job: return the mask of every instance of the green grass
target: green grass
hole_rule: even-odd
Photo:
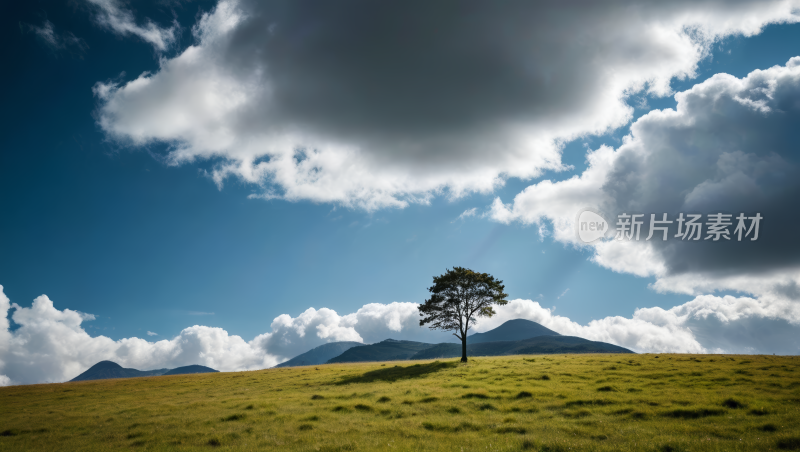
[[[466,366],[453,361],[336,364],[246,372],[170,376],[0,388],[0,451],[53,450],[130,450],[153,451],[296,450],[309,451],[410,450],[589,451],[707,451],[800,450],[800,361],[797,357],[693,355],[604,355],[551,355],[473,358]]]

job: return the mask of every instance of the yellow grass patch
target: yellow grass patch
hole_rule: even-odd
[[[541,355],[475,358],[464,366],[456,360],[439,361],[341,364],[244,372],[185,375],[0,388],[0,451],[51,450],[143,450],[168,451],[279,450],[328,451],[386,450],[615,451],[669,451],[800,450],[800,358],[768,356],[638,355]]]

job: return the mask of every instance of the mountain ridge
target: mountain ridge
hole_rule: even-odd
[[[340,341],[323,344],[273,367],[276,368],[325,364],[328,360],[340,355],[349,349],[354,347],[366,345],[360,342],[344,341]]]
[[[611,344],[589,340],[572,336],[564,336],[537,323],[526,319],[514,319],[505,322],[496,328],[483,333],[477,333],[467,337],[467,356],[497,356],[517,354],[623,353],[635,353],[630,350]],[[362,362],[451,358],[461,356],[461,343],[447,343],[431,344],[419,342],[388,339],[377,343],[354,347],[327,361],[327,363]]]
[[[403,360],[408,359],[416,353],[434,345],[420,342],[402,340],[386,339],[386,340],[373,344],[359,346],[351,348],[340,355],[327,361],[327,363],[350,362],[363,362],[380,361]]]
[[[534,337],[547,335],[552,336],[560,336],[560,334],[547,328],[540,324],[526,319],[512,319],[491,330],[481,333],[476,333],[467,337],[467,344],[476,343],[506,341],[515,341],[527,339]]]
[[[69,381],[71,382],[123,378],[137,378],[155,376],[218,372],[220,372],[205,366],[195,365],[185,366],[172,369],[165,368],[146,371],[130,368],[124,368],[120,365],[112,361],[105,360],[99,362]]]

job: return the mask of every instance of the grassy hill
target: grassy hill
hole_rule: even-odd
[[[166,376],[169,375],[193,374],[204,373],[214,373],[219,371],[205,366],[197,365],[189,365],[172,369],[162,374]]]
[[[525,354],[608,353],[634,353],[627,349],[607,343],[591,341],[582,338],[569,336],[540,336],[518,341],[504,341],[467,344],[468,356],[493,356]],[[461,357],[461,344],[442,343],[422,350],[413,355],[408,359],[436,359]]]
[[[165,451],[282,450],[321,451],[419,450],[510,451],[716,451],[789,450],[800,449],[800,361],[797,357],[694,355],[583,355],[477,357],[464,366],[454,360],[384,363],[348,363],[244,372],[165,376],[0,388],[0,451],[105,450]]]

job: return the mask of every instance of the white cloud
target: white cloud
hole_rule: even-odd
[[[93,6],[96,14],[95,19],[99,25],[123,36],[135,36],[150,44],[157,50],[162,52],[168,49],[175,41],[178,28],[176,23],[168,28],[161,27],[154,23],[150,19],[146,19],[143,25],[137,25],[133,12],[126,8],[123,2],[119,0],[85,0]]]
[[[352,341],[370,343],[377,342],[388,338],[423,341],[427,340],[439,342],[449,340],[447,334],[442,334],[419,327],[419,315],[416,303],[404,303],[394,302],[387,304],[374,303],[365,305],[354,313],[341,316],[333,310],[326,308],[316,309],[310,308],[294,318],[286,314],[277,317],[271,324],[271,332],[257,337],[254,342],[269,352],[283,357],[290,358],[326,342],[345,341]]]
[[[8,317],[8,313],[10,306],[10,301],[3,291],[2,285],[0,285],[0,386],[6,385],[10,384],[10,378],[6,376],[2,373],[6,366],[5,357],[9,354],[11,345],[12,334],[9,330],[10,324]]]
[[[115,341],[104,336],[92,337],[80,326],[82,322],[93,319],[93,316],[66,309],[57,310],[47,296],[43,295],[35,299],[31,307],[27,308],[12,304],[14,310],[12,317],[19,327],[12,332],[7,327],[0,332],[4,336],[0,342],[5,349],[0,349],[0,372],[16,383],[53,382],[70,380],[100,360],[112,360],[126,367],[149,369],[199,364],[222,370],[255,369],[270,367],[278,362],[278,358],[269,354],[236,336],[232,336],[222,329],[196,325],[185,329],[174,339],[149,342],[139,338],[128,338]],[[0,309],[3,303],[4,294],[0,299]]]
[[[419,327],[419,315],[416,303],[367,304],[352,314],[338,315],[334,310],[310,308],[295,318],[283,314],[273,321],[270,331],[248,342],[219,328],[196,325],[185,329],[173,339],[151,342],[135,337],[115,341],[105,336],[91,337],[80,325],[94,316],[66,309],[59,311],[45,295],[37,297],[30,308],[11,304],[0,287],[0,309],[14,308],[13,319],[20,327],[11,332],[7,317],[3,316],[0,323],[0,385],[67,381],[101,360],[111,360],[123,366],[141,369],[170,368],[198,363],[223,371],[231,371],[267,368],[324,343],[338,341],[376,342],[387,338],[413,340],[434,343],[455,340],[449,334]],[[480,319],[473,332],[484,332],[512,319],[523,318],[535,321],[559,333],[612,343],[640,352],[708,353],[778,353],[797,354],[800,350],[800,308],[778,296],[767,298],[699,296],[691,301],[667,310],[659,308],[637,309],[632,318],[608,317],[581,325],[540,306],[536,301],[516,299],[497,309],[497,315],[490,319]]]
[[[7,382],[23,383],[67,381],[99,361],[110,360],[123,366],[140,369],[171,368],[193,364],[199,364],[226,371],[268,368],[324,343],[338,341],[376,342],[388,338],[439,342],[448,340],[447,335],[420,328],[416,303],[367,304],[354,313],[341,316],[326,307],[318,310],[310,308],[295,318],[285,315],[278,316],[272,323],[270,332],[260,335],[248,342],[219,328],[196,325],[186,328],[175,338],[151,342],[135,337],[115,341],[105,336],[91,337],[81,326],[82,322],[92,320],[94,316],[66,309],[58,310],[46,295],[38,296],[29,308],[10,303],[0,285],[0,308],[4,316],[0,319],[0,375],[7,376]],[[10,332],[7,314],[13,308],[13,322],[21,326]]]
[[[123,84],[99,83],[94,90],[100,102],[98,121],[108,137],[137,147],[157,142],[169,144],[168,161],[176,165],[206,159],[214,164],[209,174],[220,187],[229,176],[254,184],[254,197],[336,203],[370,210],[426,202],[441,192],[456,197],[472,192],[491,192],[509,177],[532,178],[548,170],[564,170],[559,154],[564,142],[582,135],[603,133],[628,123],[633,111],[625,99],[635,92],[659,97],[670,94],[669,80],[694,76],[698,62],[707,56],[715,41],[734,34],[752,36],[768,23],[797,21],[792,2],[658,2],[647,5],[618,2],[611,5],[588,3],[577,9],[558,3],[472,4],[478,21],[468,15],[445,13],[425,3],[400,3],[389,9],[377,9],[370,1],[361,5],[368,13],[356,15],[331,7],[310,22],[300,3],[274,4],[244,0],[222,0],[193,27],[196,43],[174,58],[161,60],[159,69]],[[371,46],[353,45],[364,40],[356,30],[410,28],[421,42],[434,42],[438,45],[419,45],[416,40],[397,40],[392,32],[370,36]],[[392,49],[375,55],[374,48]],[[360,21],[369,16],[370,27]]]
[[[566,289],[566,290],[557,297],[557,299],[559,299],[566,295],[569,290],[569,288]]]
[[[669,219],[675,220],[680,212],[708,214],[717,212],[759,214],[764,217],[758,242],[748,243],[734,241],[723,243],[684,241],[671,237],[666,241],[645,241],[648,231],[644,230],[640,241],[601,241],[591,245],[594,262],[613,271],[655,278],[653,289],[696,295],[721,290],[741,291],[758,296],[767,296],[800,283],[800,249],[792,226],[798,222],[796,212],[788,207],[800,196],[799,165],[796,155],[796,125],[800,115],[800,57],[794,57],[785,65],[754,71],[742,79],[725,74],[718,74],[686,91],[676,94],[677,109],[651,111],[632,124],[630,133],[618,148],[603,146],[587,153],[588,168],[581,174],[560,182],[545,180],[526,188],[507,205],[497,198],[490,207],[489,217],[501,223],[517,222],[551,226],[555,240],[577,247],[589,246],[578,241],[574,229],[575,214],[587,206],[605,212],[612,225],[620,213],[644,213],[648,222],[650,213],[668,213]],[[800,295],[794,294],[793,300],[800,303]]]
[[[523,318],[537,322],[563,335],[577,336],[592,340],[615,344],[637,352],[666,353],[768,353],[797,354],[800,350],[800,308],[784,300],[760,300],[744,297],[702,295],[691,301],[667,310],[658,307],[637,309],[631,319],[617,316],[594,320],[585,325],[581,325],[565,317],[552,314],[554,309],[543,308],[537,301],[517,299],[497,309],[497,315],[489,319],[481,319],[476,327],[477,332],[488,331],[511,319]]]
[[[466,219],[467,218],[476,216],[477,208],[470,208],[461,213],[456,219],[450,223],[454,223],[460,220],[462,221]]]
[[[149,331],[148,330],[146,334],[149,336],[157,336],[158,334],[154,332]]]

